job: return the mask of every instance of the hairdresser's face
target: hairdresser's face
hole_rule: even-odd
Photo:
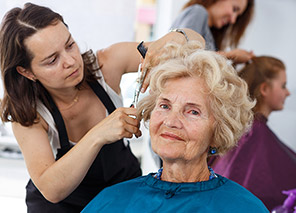
[[[183,162],[192,163],[195,165],[206,160],[208,149],[213,137],[213,117],[211,114],[209,109],[208,98],[205,92],[204,81],[199,78],[193,77],[189,78],[184,78],[168,80],[165,84],[165,88],[156,101],[156,105],[151,114],[149,127],[152,144],[152,149],[161,157],[164,162]]]
[[[226,25],[230,24],[234,24],[239,16],[244,12],[247,6],[248,0],[218,0],[217,2],[210,6],[207,10],[209,14],[209,18],[208,23],[210,27],[214,27],[219,29]]]
[[[39,31],[30,37],[25,40],[25,45],[33,55],[33,59],[31,63],[31,71],[37,80],[39,80],[48,90],[63,89],[75,86],[82,80],[83,76],[83,64],[81,55],[79,49],[77,45],[71,36],[67,28],[62,22],[59,22],[55,25],[51,25]]]
[[[266,89],[266,93],[264,94],[264,98],[263,100],[266,105],[269,109],[270,112],[274,111],[281,110],[284,108],[284,103],[286,99],[290,94],[289,90],[286,87],[286,72],[283,70],[278,73],[277,77],[272,80],[271,79],[271,84]]]

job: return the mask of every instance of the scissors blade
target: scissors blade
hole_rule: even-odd
[[[146,70],[143,70],[143,74],[141,71],[141,64],[139,64],[138,71],[138,76],[136,88],[134,94],[133,103],[132,101],[131,108],[133,105],[135,108],[138,101],[141,89],[146,75]]]

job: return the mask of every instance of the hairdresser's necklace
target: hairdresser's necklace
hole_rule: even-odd
[[[217,176],[213,170],[209,165],[208,168],[210,173],[209,180],[213,180],[211,179],[217,178]],[[163,168],[160,168],[158,171],[153,177],[159,180],[161,179],[161,175],[162,175]]]
[[[79,95],[78,97],[79,93],[79,90],[77,90],[77,92],[72,102],[65,108],[60,109],[60,111],[64,111],[69,109],[75,105],[79,100]]]

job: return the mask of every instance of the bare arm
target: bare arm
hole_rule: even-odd
[[[126,73],[132,72],[136,72],[140,63],[142,58],[136,48],[138,44],[137,42],[123,42],[117,43],[112,45],[108,48],[97,51],[97,56],[100,66],[102,66],[101,70],[104,76],[106,83],[115,91],[119,94],[120,92],[120,87],[119,87],[122,75]]]
[[[30,177],[36,186],[46,199],[54,203],[61,201],[77,188],[83,179],[98,153],[104,144],[111,143],[124,137],[131,138],[134,134],[140,137],[141,133],[138,128],[139,122],[128,115],[136,115],[136,109],[130,108],[119,108],[89,131],[76,145],[61,158],[56,162],[48,139],[46,123],[41,119],[42,121],[30,127],[24,127],[17,123],[12,123],[13,131],[23,154]]]
[[[157,56],[161,54],[162,53],[162,49],[167,42],[173,41],[178,43],[183,44],[187,42],[185,35],[179,32],[169,32],[169,33],[157,40],[148,44],[148,50],[146,54],[145,60],[142,67],[147,70],[147,72],[142,88],[144,93],[145,91],[149,85],[150,77],[149,72],[151,68],[159,64],[159,61]],[[186,28],[182,29],[186,34],[186,35],[189,41],[195,40],[200,42],[202,48],[206,47],[205,46],[205,41],[201,35],[193,30]]]
[[[106,81],[110,87],[114,90],[119,93],[120,91],[119,85],[122,75],[126,73],[133,72],[137,71],[139,64],[144,60],[136,48],[139,43],[135,42],[123,42],[112,45],[105,49],[97,51],[97,55],[99,62],[100,66],[102,66],[102,71]],[[174,41],[179,43],[183,43],[187,42],[185,36],[178,32],[169,32],[164,36],[157,40],[153,42],[145,42],[144,44],[148,49],[145,60],[142,67],[147,68],[147,66],[152,67],[158,64],[157,55],[160,54],[161,50],[166,43],[170,41]],[[204,47],[205,42],[201,35],[194,31],[190,29],[183,29],[190,40],[197,40],[201,42]],[[146,79],[142,87],[146,90],[149,84],[149,79]]]

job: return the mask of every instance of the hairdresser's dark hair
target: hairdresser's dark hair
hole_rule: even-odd
[[[240,40],[244,34],[245,31],[253,16],[254,10],[254,0],[248,0],[247,6],[245,10],[241,15],[237,17],[236,23],[232,25],[229,24],[225,26],[220,29],[214,28],[216,27],[211,27],[211,30],[218,50],[223,50],[227,47],[237,47],[239,43]],[[205,7],[206,8],[208,8],[219,0],[190,0],[184,5],[183,9],[184,9],[195,4],[199,4]]]
[[[268,83],[273,79],[277,77],[279,72],[284,71],[285,71],[285,66],[283,62],[279,59],[269,56],[261,56],[259,57],[255,57],[242,68],[239,72],[239,76],[243,79],[245,80],[248,85],[249,94],[252,99],[256,99],[257,101],[256,105],[253,109],[254,112],[257,112],[262,102],[262,97],[260,91],[260,85],[265,82]]]
[[[34,82],[26,78],[17,72],[16,67],[20,66],[26,69],[30,69],[33,56],[24,43],[25,39],[33,35],[40,30],[52,25],[56,25],[57,23],[61,22],[67,26],[62,16],[48,8],[30,3],[26,3],[23,8],[14,8],[7,12],[2,21],[0,32],[0,56],[2,80],[3,80],[4,94],[1,104],[0,111],[2,122],[17,122],[25,126],[30,126],[37,122],[37,101],[38,99],[45,103],[46,107],[50,108],[45,95],[45,89],[39,81]],[[95,80],[94,73],[86,71],[88,66],[84,66],[84,80]],[[76,86],[79,88],[82,83]]]

